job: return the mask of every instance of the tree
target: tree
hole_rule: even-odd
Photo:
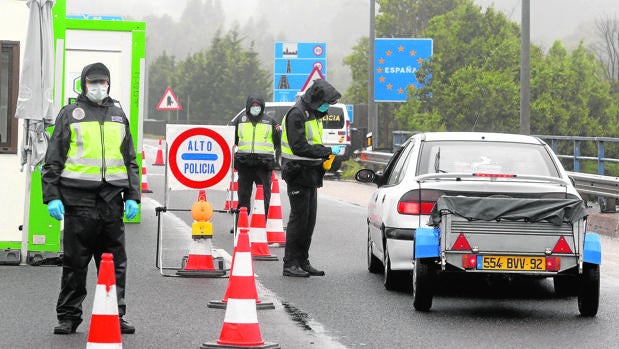
[[[176,64],[174,56],[170,56],[164,51],[162,55],[156,58],[149,67],[148,74],[148,85],[147,89],[149,102],[147,108],[147,113],[146,118],[162,120],[167,119],[168,113],[156,110],[157,104],[165,92],[168,86],[175,86],[175,74]]]
[[[594,45],[594,49],[600,61],[605,67],[604,71],[608,80],[616,84],[619,83],[619,18],[607,16],[596,21],[595,25],[596,31],[599,36],[598,42]]]

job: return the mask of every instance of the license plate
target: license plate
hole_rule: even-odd
[[[546,257],[517,256],[477,256],[477,270],[497,270],[520,271],[546,271]]]

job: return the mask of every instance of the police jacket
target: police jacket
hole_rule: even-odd
[[[75,103],[63,107],[56,120],[55,127],[48,146],[42,171],[43,201],[47,203],[55,199],[61,199],[65,206],[94,206],[97,198],[100,197],[109,202],[122,192],[124,200],[130,199],[140,203],[140,188],[138,167],[128,120],[122,109],[116,106],[113,99],[106,97],[101,105],[91,101],[81,93]]]
[[[265,106],[264,100],[258,96],[249,96],[246,105],[246,112],[235,121],[235,142],[237,149],[235,156],[235,168],[241,170],[250,167],[263,167],[269,170],[273,169],[275,164],[275,152],[280,150],[280,137],[279,125],[271,118],[264,114]],[[261,112],[258,116],[254,116],[249,113],[251,105],[256,102],[260,104],[261,108]]]

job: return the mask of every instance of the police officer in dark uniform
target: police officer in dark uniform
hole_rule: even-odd
[[[341,95],[336,89],[325,80],[317,79],[306,92],[287,113],[282,122],[283,129],[282,136],[282,178],[287,182],[287,192],[290,204],[290,214],[287,227],[285,252],[283,270],[283,275],[296,277],[321,276],[325,275],[324,271],[314,268],[309,261],[309,249],[316,220],[317,204],[317,188],[322,187],[322,182],[325,171],[322,164],[330,155],[339,153],[339,146],[335,146],[336,150],[322,145],[322,117],[326,115],[330,104],[335,104]]]
[[[254,184],[263,186],[265,215],[268,211],[271,194],[271,180],[272,172],[275,166],[275,154],[280,147],[281,136],[278,124],[264,113],[265,109],[265,100],[260,96],[254,95],[247,98],[245,114],[235,120],[235,142],[237,149],[234,159],[234,166],[238,173],[238,207],[246,207],[249,213],[251,209],[251,196]]]
[[[55,334],[73,334],[82,321],[82,303],[86,295],[86,279],[89,262],[93,256],[98,270],[102,253],[113,253],[114,260],[118,308],[122,333],[134,333],[136,328],[123,318],[126,312],[125,291],[127,260],[124,231],[123,214],[130,220],[137,216],[140,197],[139,171],[128,119],[124,112],[108,95],[110,87],[110,72],[103,63],[94,63],[84,67],[81,76],[82,93],[78,97],[76,103],[64,106],[56,119],[55,127],[48,146],[42,171],[43,201],[47,204],[50,215],[59,220],[64,218],[63,245],[63,265],[60,292],[56,307],[59,324],[53,329]]]

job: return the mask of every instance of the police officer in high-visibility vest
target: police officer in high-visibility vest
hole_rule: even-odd
[[[234,166],[238,173],[238,207],[246,207],[249,213],[251,209],[251,196],[254,184],[263,186],[265,215],[268,213],[271,191],[271,180],[272,172],[275,166],[275,153],[280,147],[281,134],[280,127],[274,120],[265,114],[265,101],[261,96],[251,95],[247,97],[245,113],[235,120],[235,142],[237,149],[234,158]]]
[[[330,104],[335,104],[341,95],[334,87],[324,80],[318,78],[305,93],[287,113],[282,122],[282,178],[287,182],[287,192],[290,204],[290,214],[287,226],[283,271],[283,275],[295,277],[321,276],[326,275],[324,271],[314,268],[309,262],[309,250],[316,220],[317,208],[317,188],[321,187],[324,174],[323,162],[332,154],[338,154],[341,146],[327,147],[322,145],[322,119],[327,113]]]
[[[110,72],[103,63],[94,63],[84,67],[81,76],[81,93],[74,104],[64,106],[57,117],[42,169],[43,202],[48,205],[49,214],[59,220],[64,219],[63,244],[63,264],[60,293],[56,305],[58,324],[54,329],[55,334],[73,334],[82,321],[82,303],[86,295],[86,281],[89,262],[93,256],[98,270],[102,253],[112,253],[114,260],[118,309],[122,333],[134,333],[136,328],[123,317],[126,312],[125,291],[127,260],[124,231],[123,214],[130,220],[137,216],[140,199],[139,170],[128,120],[122,109],[108,95],[110,88]]]

